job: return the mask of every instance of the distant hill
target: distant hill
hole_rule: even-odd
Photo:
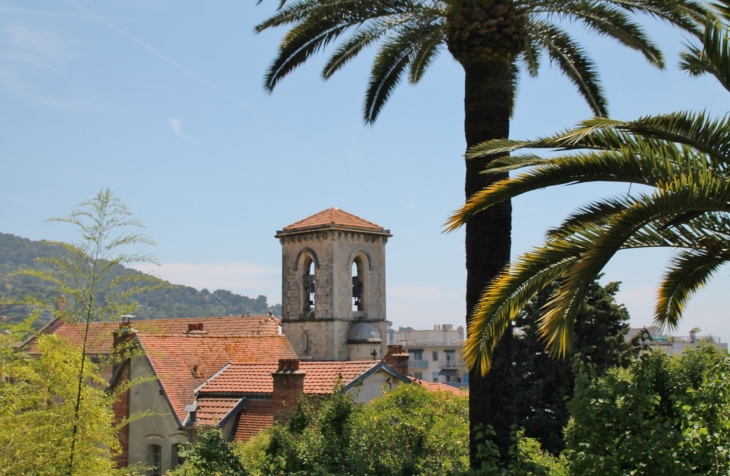
[[[152,319],[170,317],[190,317],[240,315],[246,314],[259,315],[271,312],[277,316],[281,316],[281,304],[269,305],[266,296],[261,295],[254,299],[224,290],[210,292],[206,289],[199,291],[194,288],[182,285],[172,285],[168,288],[152,291],[136,296],[138,306],[135,315],[141,319]],[[61,256],[64,252],[63,248],[39,241],[35,241],[9,234],[0,233],[0,298],[14,297],[28,295],[44,300],[56,298],[58,293],[50,284],[34,278],[25,276],[8,277],[9,273],[22,268],[39,268],[45,265],[37,261],[38,258]],[[28,315],[28,310],[21,307],[0,307],[0,315],[5,316],[4,321],[16,322]],[[118,273],[140,273],[138,271],[120,266]],[[51,316],[45,316],[45,322]],[[45,324],[39,321],[38,325]]]

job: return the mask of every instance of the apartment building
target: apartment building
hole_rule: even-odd
[[[456,387],[468,387],[468,369],[462,358],[462,350],[465,334],[463,326],[455,327],[451,324],[435,325],[432,330],[405,330],[397,331],[390,328],[387,334],[388,344],[402,345],[404,350],[409,353],[408,370],[409,376],[429,382],[444,383]]]

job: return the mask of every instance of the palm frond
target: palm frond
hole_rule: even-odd
[[[411,62],[419,46],[420,30],[401,30],[396,37],[386,40],[376,57],[371,72],[371,77],[367,91],[364,112],[365,122],[370,123],[375,121],[380,111],[395,87],[397,86],[403,73]]]
[[[569,256],[546,247],[529,252],[519,259],[511,268],[507,268],[485,290],[472,314],[468,330],[469,337],[464,348],[464,358],[470,368],[476,368],[484,375],[491,369],[493,351],[508,325],[525,305],[537,292],[546,287],[565,272],[578,257]]]
[[[358,28],[350,38],[342,44],[337,49],[330,58],[324,68],[322,74],[323,78],[328,79],[348,62],[360,53],[365,48],[377,41],[393,27],[389,22],[376,21]]]
[[[297,67],[302,64],[310,57],[346,31],[349,26],[336,19],[327,20],[315,19],[292,29],[286,36],[280,46],[278,54],[265,76],[264,85],[268,91],[272,91],[278,82]]]
[[[414,57],[410,65],[409,80],[410,84],[417,84],[420,80],[427,69],[432,63],[438,54],[440,49],[443,44],[445,39],[443,31],[443,25],[438,24],[433,26],[433,32],[424,34],[414,55]]]
[[[453,213],[445,225],[448,232],[454,230],[465,224],[474,215],[500,202],[531,191],[554,186],[598,181],[609,182],[639,183],[652,186],[663,186],[663,183],[672,181],[678,174],[699,172],[694,162],[698,159],[691,150],[677,147],[671,144],[638,142],[629,142],[620,150],[564,155],[540,161],[534,156],[520,157],[500,161],[496,170],[512,170],[520,167],[531,166],[529,170],[515,177],[502,180],[474,194],[462,208]]]
[[[540,65],[541,53],[540,47],[533,37],[530,36],[528,31],[528,37],[526,41],[522,52],[520,56],[520,59],[526,70],[531,77],[537,77]]]
[[[726,25],[721,25],[713,15],[708,14],[706,22],[702,47],[687,44],[687,51],[680,54],[680,68],[686,71],[693,76],[699,76],[703,74],[711,74],[719,81],[726,90],[730,91],[730,43],[728,39],[729,33]]]
[[[667,326],[671,329],[677,327],[679,319],[686,304],[693,294],[705,285],[721,266],[730,260],[730,255],[726,249],[717,254],[690,250],[681,253],[673,258],[671,265],[662,280],[658,293],[658,297],[655,311],[654,322],[661,327]]]
[[[612,38],[627,47],[640,52],[650,64],[662,69],[664,65],[663,55],[659,49],[649,38],[641,27],[630,19],[629,15],[620,9],[603,3],[595,2],[590,3],[586,2],[567,2],[566,4],[551,8],[543,9],[549,16],[556,15],[582,21],[588,28],[602,35]]]
[[[551,60],[558,64],[561,70],[577,88],[596,116],[607,116],[607,103],[593,63],[585,54],[582,48],[575,43],[566,32],[554,25],[543,21],[535,21],[530,23],[535,39],[546,51]]]
[[[589,285],[618,250],[622,248],[629,238],[649,223],[675,216],[680,213],[696,210],[723,212],[730,212],[730,187],[724,182],[713,181],[711,176],[696,176],[694,177],[680,177],[666,189],[658,189],[651,195],[643,195],[626,199],[627,209],[611,221],[602,233],[596,233],[594,229],[578,230],[570,237],[574,241],[577,236],[593,242],[591,246],[565,274],[558,291],[546,306],[546,311],[540,321],[540,334],[545,340],[551,355],[564,356],[572,349],[572,333],[575,317]]]

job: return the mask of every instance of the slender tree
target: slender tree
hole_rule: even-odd
[[[55,304],[54,313],[68,324],[75,327],[82,338],[78,370],[76,375],[77,389],[74,399],[74,410],[71,420],[71,433],[67,439],[70,447],[67,474],[72,475],[78,474],[77,448],[80,428],[84,423],[81,419],[88,362],[87,348],[91,346],[89,331],[91,322],[110,321],[133,311],[137,304],[131,298],[137,294],[163,287],[163,282],[143,273],[115,273],[119,265],[154,261],[150,255],[134,251],[126,254],[123,249],[155,244],[150,239],[140,234],[126,232],[128,228],[142,228],[142,223],[131,217],[131,213],[125,205],[107,189],[103,189],[92,199],[82,203],[69,216],[50,220],[75,225],[80,235],[76,242],[48,242],[61,247],[65,251],[59,255],[38,259],[47,267],[16,271],[14,275],[32,276],[52,284],[60,297]],[[49,308],[49,304],[28,298],[25,303],[33,306]]]
[[[534,294],[561,276],[561,283],[543,310],[539,333],[553,356],[566,356],[573,348],[573,333],[578,307],[591,281],[619,250],[653,247],[678,249],[660,285],[655,313],[655,324],[675,328],[686,303],[730,258],[730,117],[712,118],[706,113],[678,112],[625,122],[598,118],[586,121],[578,128],[547,138],[523,142],[504,140],[483,144],[469,152],[475,155],[499,155],[522,148],[554,148],[564,153],[549,159],[527,154],[498,159],[491,164],[489,172],[500,174],[527,167],[527,171],[499,181],[471,198],[451,219],[452,228],[465,223],[470,216],[506,199],[534,190],[557,185],[598,181],[636,183],[652,187],[653,192],[607,198],[582,207],[550,233],[542,246],[520,257],[512,268],[507,268],[485,291],[475,313],[465,355],[470,364],[485,373],[496,361],[493,351],[513,318]],[[711,73],[730,91],[730,29],[727,24],[730,2],[724,0],[717,6],[719,16],[709,12],[706,20],[702,47],[692,46],[682,56],[682,67],[692,75]]]
[[[696,32],[695,21],[705,18],[703,7],[692,0],[298,0],[289,4],[282,0],[281,9],[256,28],[259,32],[276,26],[291,25],[265,78],[265,86],[270,92],[282,78],[330,43],[350,32],[327,62],[322,74],[326,80],[368,46],[381,43],[373,64],[363,112],[367,124],[375,121],[387,99],[404,75],[415,85],[444,46],[463,67],[465,74],[465,114],[464,125],[467,148],[488,140],[508,138],[516,82],[521,69],[536,77],[542,56],[546,56],[571,80],[596,116],[607,115],[606,101],[592,61],[578,44],[560,25],[565,21],[575,21],[640,53],[654,66],[663,67],[662,54],[632,17],[637,12],[665,20],[691,32]],[[511,203],[505,199],[466,223],[466,306],[467,322],[484,288],[502,269],[509,260],[511,243]],[[496,441],[506,459],[508,454],[510,425],[515,422],[513,401],[515,389],[511,354],[513,343],[508,334],[501,344],[489,377],[473,371],[470,376],[470,420],[473,427],[479,423],[492,425],[496,432]],[[466,160],[465,198],[506,177],[506,174],[480,174],[493,156]],[[471,440],[472,465],[476,463],[476,440]]]

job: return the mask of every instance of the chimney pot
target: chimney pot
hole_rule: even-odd
[[[403,345],[388,345],[388,351],[384,358],[386,364],[402,374],[408,376],[408,364],[409,354],[403,350]]]
[[[202,331],[204,330],[204,325],[203,323],[199,323],[198,326],[197,330]]]
[[[188,332],[190,332],[194,330],[194,324],[188,324]]]

